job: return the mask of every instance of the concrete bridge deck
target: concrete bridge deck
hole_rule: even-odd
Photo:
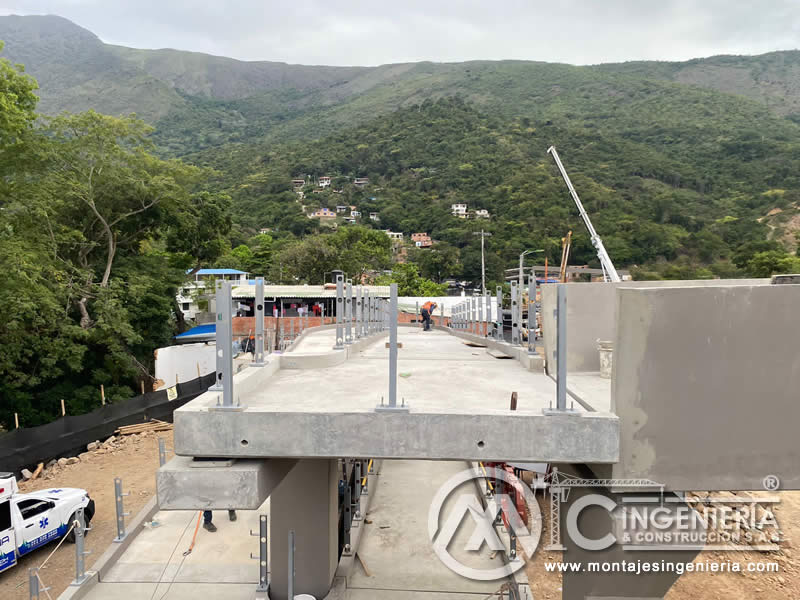
[[[543,373],[526,369],[518,360],[498,358],[443,330],[424,332],[416,327],[399,327],[398,402],[410,406],[407,412],[383,412],[375,409],[388,399],[388,353],[383,336],[347,348],[348,360],[339,360],[344,351],[333,351],[334,333],[329,330],[308,332],[293,351],[280,358],[291,368],[249,369],[248,389],[241,412],[216,411],[217,394],[207,393],[175,412],[177,454],[185,456],[241,458],[291,457],[296,458],[325,458],[345,456],[368,456],[378,458],[452,460],[498,460],[611,463],[618,459],[618,420],[609,410],[608,382],[585,374],[578,394],[591,398],[596,412],[591,412],[576,403],[574,414],[545,415],[555,398],[555,383]],[[518,410],[509,410],[512,391],[518,393]],[[302,360],[311,361],[316,368],[303,368]],[[333,366],[323,366],[326,357]]]

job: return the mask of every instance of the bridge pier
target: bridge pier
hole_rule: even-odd
[[[338,562],[338,461],[334,459],[301,459],[297,463],[271,495],[270,504],[270,541],[271,574],[270,595],[271,600],[288,600],[288,534],[291,529],[295,531],[295,571],[294,594],[310,594],[318,599],[324,598],[330,590]]]

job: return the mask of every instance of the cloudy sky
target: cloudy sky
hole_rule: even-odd
[[[144,48],[167,47],[211,53],[247,60],[271,60],[305,64],[368,65],[421,60],[456,61],[475,59],[523,59],[587,64],[640,59],[680,60],[717,54],[753,54],[800,47],[800,0],[395,0],[224,0],[0,0],[0,14],[59,14],[92,31],[108,43]]]

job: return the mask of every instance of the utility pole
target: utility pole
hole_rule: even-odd
[[[480,233],[476,232],[473,232],[473,235],[481,235],[481,294],[485,295],[486,291],[485,272],[485,261],[484,238],[493,236],[492,234],[481,229]]]

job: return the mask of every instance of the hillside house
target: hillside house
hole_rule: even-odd
[[[319,187],[324,188],[329,187],[331,184],[331,177],[329,176],[320,176],[318,182]]]
[[[351,208],[350,215],[353,218],[360,218],[361,216],[361,212],[357,210]]]
[[[320,208],[309,215],[309,218],[317,218],[323,220],[330,220],[336,218],[336,212],[333,211],[327,208]]]
[[[390,230],[384,230],[384,232],[393,242],[398,243],[402,243],[404,236],[402,232],[393,232]]]
[[[346,213],[350,207],[342,205],[337,205],[336,208],[336,213]]]
[[[479,209],[474,211],[475,218],[480,218],[489,219],[490,217],[488,210],[484,209]]]
[[[379,213],[375,212],[370,212],[369,215],[369,219],[373,221],[379,221]]]
[[[296,189],[304,187],[305,183],[305,179],[293,179],[292,182],[292,186]]]
[[[451,211],[453,215],[464,219],[468,217],[467,204],[463,203],[455,203],[451,205]]]
[[[420,233],[412,233],[411,238],[412,241],[417,247],[424,248],[432,246],[432,240],[427,233],[422,232]]]
[[[355,178],[353,182],[355,186],[361,186],[365,185],[369,183],[369,179],[367,177],[363,177],[361,178]]]

